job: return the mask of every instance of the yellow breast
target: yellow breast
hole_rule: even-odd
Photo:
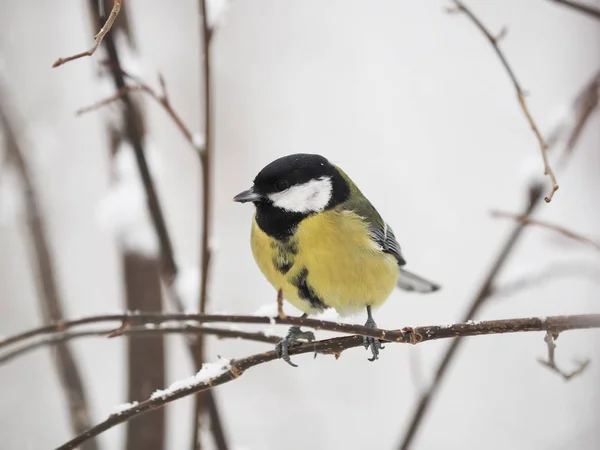
[[[369,305],[375,308],[384,302],[396,285],[398,274],[398,264],[393,256],[382,252],[368,236],[365,222],[357,215],[351,212],[331,210],[310,217],[302,221],[293,237],[286,243],[282,243],[266,235],[253,220],[251,242],[253,255],[261,271],[276,290],[282,288],[285,299],[304,312],[315,313],[319,309],[311,305],[298,287],[298,277],[306,273],[306,285],[326,305],[335,309],[340,315],[351,314]]]

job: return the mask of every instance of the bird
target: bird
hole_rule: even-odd
[[[429,293],[440,290],[440,285],[405,269],[406,261],[393,230],[345,172],[322,155],[307,153],[297,153],[280,157],[263,167],[255,177],[251,188],[236,195],[232,200],[241,203],[252,202],[255,208],[251,225],[250,240],[251,251],[258,268],[277,292],[281,290],[284,299],[303,312],[302,318],[333,308],[341,317],[367,310],[366,327],[377,328],[372,311],[382,305],[396,287],[406,291]],[[279,357],[292,366],[297,367],[288,354],[290,346],[316,338],[312,332],[293,326],[276,347]],[[373,354],[369,361],[378,360],[380,350],[384,348],[378,339],[363,336],[363,346]]]

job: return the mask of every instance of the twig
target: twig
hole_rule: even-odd
[[[538,141],[541,151],[544,167],[544,174],[548,176],[552,185],[551,192],[543,198],[546,202],[550,202],[559,187],[554,173],[550,165],[548,158],[548,146],[541,134],[530,112],[525,99],[525,94],[506,58],[498,45],[499,38],[492,35],[491,33],[465,4],[458,0],[451,0],[456,6],[457,10],[466,14],[476,26],[485,36],[491,44],[510,78],[516,90],[518,101],[525,116]]]
[[[127,85],[120,89],[113,95],[88,106],[79,109],[74,113],[79,116],[101,108],[117,101],[127,94],[132,92],[141,91],[147,94],[157,102],[167,113],[184,136],[187,141],[196,149],[193,135],[183,121],[177,112],[172,106],[166,90],[166,84],[162,75],[158,74],[162,92],[158,93],[147,84],[127,73],[121,68],[117,68],[125,77],[130,78],[137,83],[134,85]]]
[[[112,9],[104,25],[94,37],[94,45],[89,50],[64,58],[58,58],[52,65],[53,69],[66,63],[86,56],[90,56],[94,54],[111,28],[118,15],[121,8],[122,0],[114,0]]]
[[[39,196],[26,160],[15,133],[16,126],[10,122],[8,114],[4,108],[7,102],[3,89],[0,89],[0,125],[3,130],[8,159],[14,166],[19,175],[24,187],[26,218],[30,236],[35,256],[38,296],[42,318],[45,323],[50,323],[62,320],[63,316],[63,302],[59,290],[44,221],[43,213],[38,201]],[[88,428],[91,424],[91,420],[84,385],[76,359],[70,348],[64,344],[56,346],[56,358],[55,362],[59,380],[67,400],[68,410],[71,428],[77,434]],[[88,450],[97,450],[97,444],[95,440],[90,440],[84,447]]]
[[[583,3],[570,0],[549,0],[558,4],[571,8],[582,13],[590,16],[596,19],[600,19],[600,9],[595,8],[591,6],[583,4]]]
[[[547,360],[539,359],[538,360],[541,364],[558,374],[566,381],[568,381],[574,377],[584,372],[590,363],[589,359],[579,362],[577,368],[571,372],[565,372],[558,368],[555,361],[555,353],[556,345],[555,341],[558,337],[558,332],[547,331],[544,340],[546,343],[548,352],[548,356]]]
[[[499,211],[492,211],[492,216],[497,217],[510,218],[524,225],[532,225],[541,227],[563,235],[569,238],[591,246],[600,252],[600,243],[597,242],[587,237],[574,232],[566,228],[544,221],[534,219],[529,216],[525,215]]]
[[[536,273],[527,274],[517,278],[500,286],[494,286],[490,295],[495,298],[502,297],[508,297],[522,290],[540,285],[546,281],[555,281],[562,278],[582,276],[587,278],[592,282],[600,283],[600,272],[596,265],[587,264],[583,262],[576,264],[568,262],[553,264]]]
[[[7,351],[0,355],[0,365],[11,361],[17,358],[25,355],[32,351],[49,346],[55,345],[75,339],[91,337],[106,337],[110,338],[123,335],[128,336],[150,336],[170,334],[200,334],[213,335],[220,339],[239,339],[264,343],[275,344],[279,342],[282,338],[278,336],[270,335],[260,332],[248,332],[229,329],[214,328],[210,327],[181,324],[177,325],[164,327],[149,327],[145,326],[129,327],[120,334],[112,335],[114,328],[106,328],[91,330],[76,331],[64,332],[41,339],[34,342],[23,345],[13,350]]]
[[[396,342],[411,343],[419,343],[447,338],[521,332],[548,331],[557,332],[576,329],[600,328],[600,314],[594,315],[558,316],[543,318],[526,318],[460,323],[452,325],[417,327]],[[138,404],[118,414],[111,415],[104,421],[57,448],[56,450],[66,450],[75,448],[90,438],[150,410],[158,408],[183,397],[205,391],[239,378],[245,371],[255,366],[278,359],[277,352],[273,350],[230,362],[230,368],[219,375],[207,380],[193,383],[160,396],[155,396]],[[339,354],[348,349],[362,346],[362,338],[358,335],[323,340],[291,347],[290,354],[294,355],[317,352],[328,354]]]
[[[202,83],[201,87],[204,103],[203,127],[205,140],[203,149],[199,152],[202,182],[202,196],[200,258],[200,292],[198,300],[198,309],[200,313],[206,312],[211,253],[209,244],[212,207],[212,157],[214,150],[214,145],[212,115],[212,103],[210,49],[211,31],[208,21],[207,0],[198,0],[200,18],[201,50],[200,58]],[[202,413],[208,409],[210,416],[211,431],[218,449],[224,450],[228,448],[217,406],[214,400],[209,400],[203,395],[196,395],[195,402],[191,450],[201,450],[200,423]],[[194,349],[194,358],[198,371],[204,361],[204,337],[200,335],[196,341]]]

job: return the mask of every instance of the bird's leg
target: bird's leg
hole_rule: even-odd
[[[384,349],[379,340],[375,338],[365,336],[363,339],[363,344],[366,349],[370,348],[373,355],[373,358],[368,358],[371,362],[379,358],[379,349]],[[367,308],[368,319],[364,325],[371,328],[378,328],[372,316],[371,308],[370,304]]]
[[[302,331],[299,326],[291,326],[285,338],[276,345],[276,351],[279,357],[286,361],[290,365],[294,367],[299,367],[291,361],[288,351],[290,346],[299,344],[298,340],[306,340],[307,342],[311,342],[315,340],[315,336],[313,332],[309,331]],[[305,318],[309,315],[305,313],[300,318]]]

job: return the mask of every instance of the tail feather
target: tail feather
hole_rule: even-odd
[[[417,275],[402,268],[400,268],[400,272],[397,283],[397,287],[403,290],[423,293],[427,293],[434,292],[440,289],[442,287],[439,284],[429,281]]]

